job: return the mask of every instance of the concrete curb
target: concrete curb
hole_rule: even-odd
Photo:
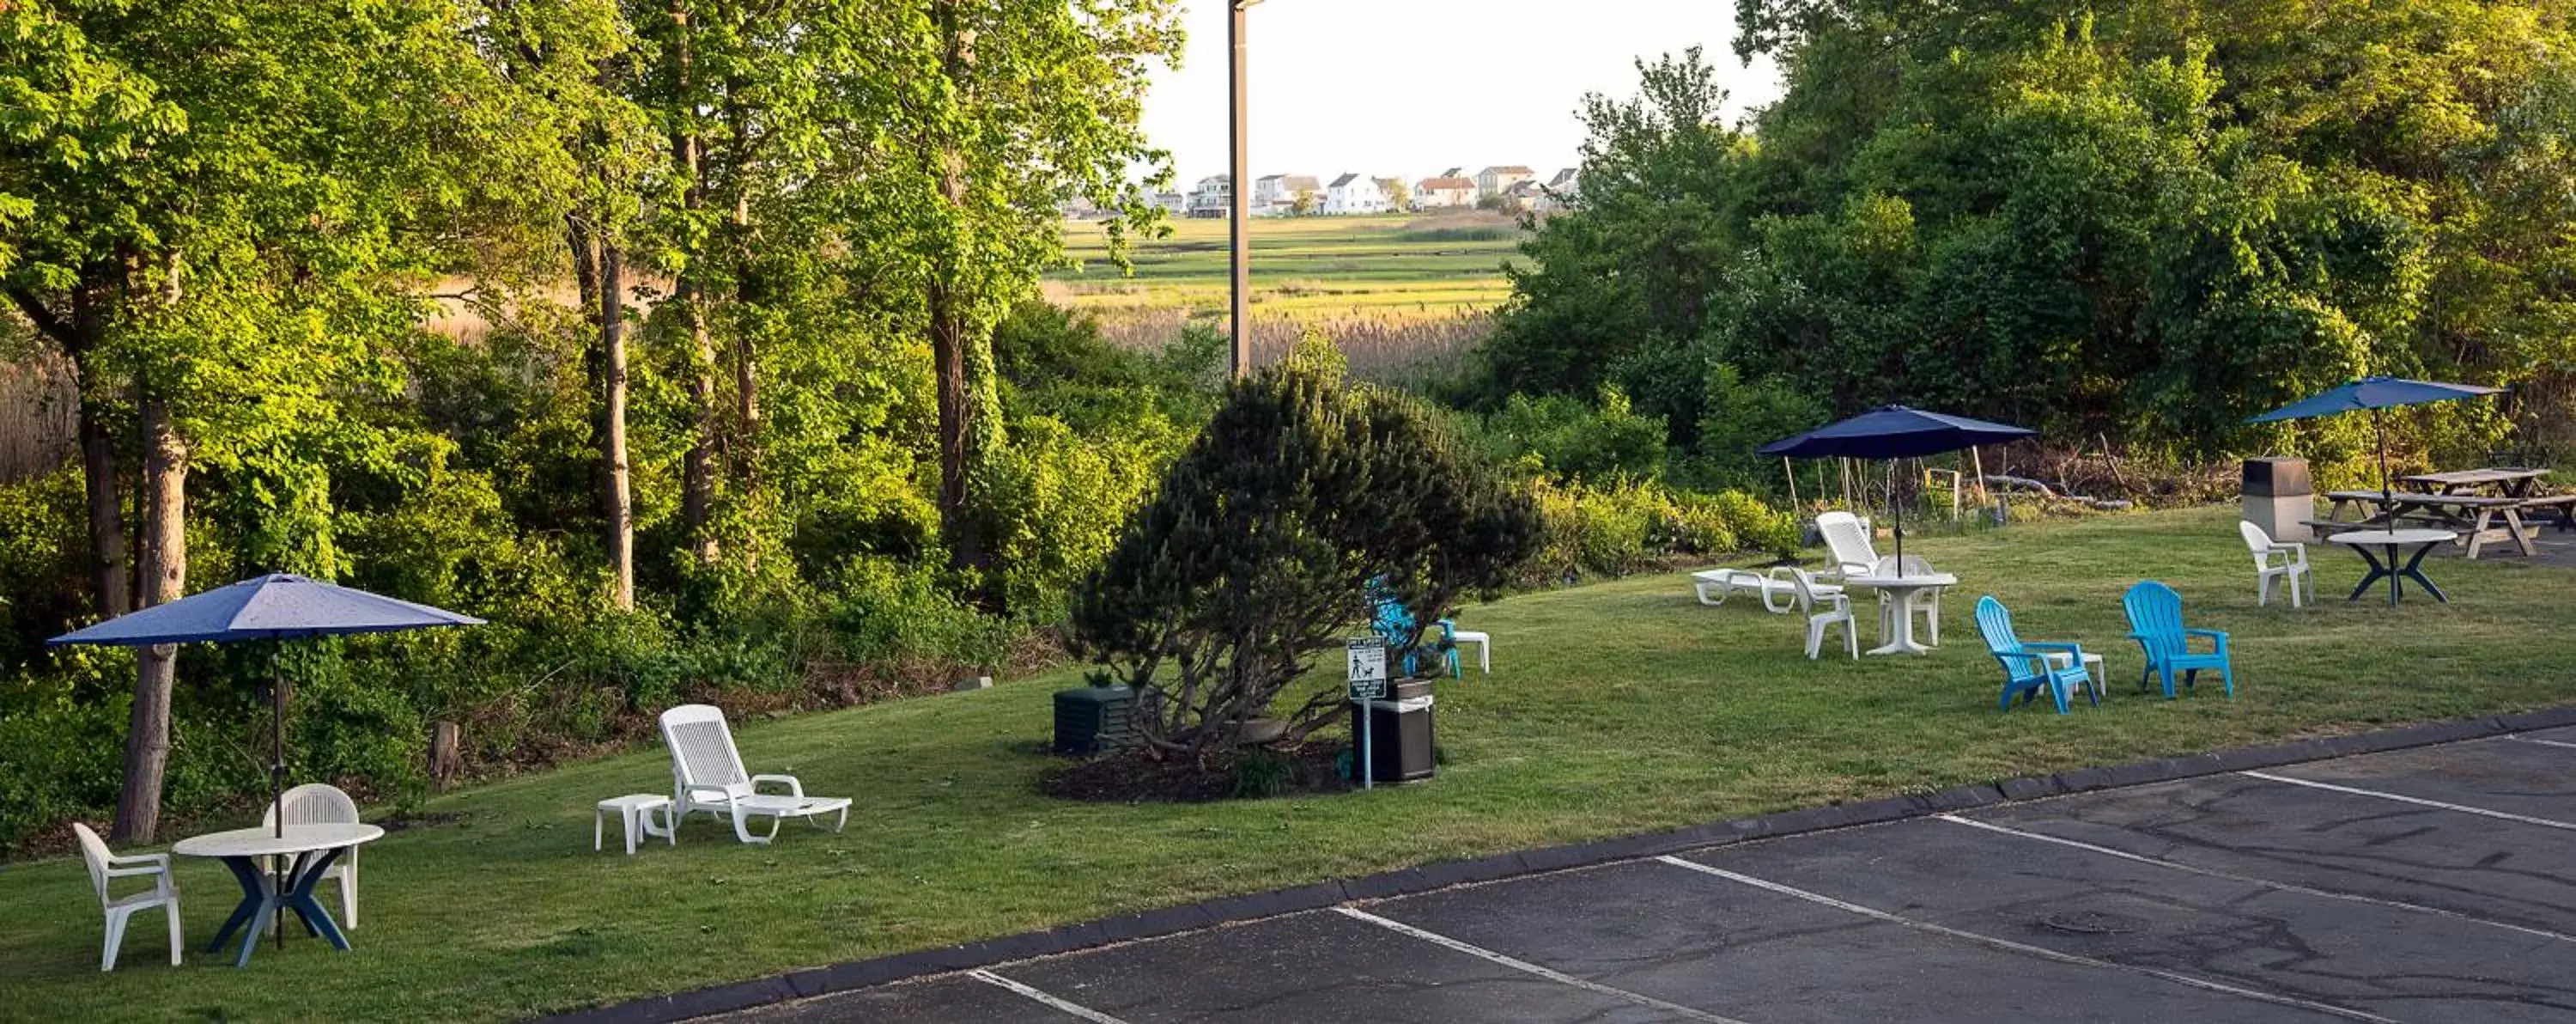
[[[2000,804],[2576,725],[2576,704],[2519,714],[2435,722],[2397,729],[2221,751],[1970,785],[1936,792],[1788,811],[1673,830],[1412,867],[1363,877],[1230,897],[975,942],[819,967],[552,1016],[542,1019],[563,1024],[640,1024],[676,1021],[1115,944],[1146,940],[1359,901],[1384,899],[1471,884],[1812,832],[1889,822]]]

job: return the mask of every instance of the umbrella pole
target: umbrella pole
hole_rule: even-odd
[[[278,648],[279,641],[271,641],[270,659],[272,674],[271,694],[272,712],[272,761],[270,775],[272,794],[272,816],[275,836],[283,838],[284,815],[282,800],[282,781],[284,773],[282,746],[282,725],[287,701]],[[277,894],[283,895],[287,888],[288,858],[281,856],[272,860],[275,867],[273,885]],[[283,913],[274,915],[275,934],[274,945],[282,951],[284,934]]]

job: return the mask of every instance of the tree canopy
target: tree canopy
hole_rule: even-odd
[[[2244,416],[2361,373],[2421,375],[2525,387],[2524,419],[2563,392],[2576,339],[2576,33],[2564,4],[2467,0],[2033,3],[1891,0],[1740,0],[1738,52],[1776,54],[1787,78],[1783,97],[1738,126],[1721,123],[1715,73],[1697,50],[1641,64],[1637,97],[1589,99],[1580,200],[1541,225],[1487,359],[1494,389],[1586,394],[1611,383],[1695,444],[1715,367],[1822,399],[1840,413],[1898,399],[2208,457],[2256,443]],[[2505,423],[2463,408],[2436,422],[2448,444],[2492,444]]]

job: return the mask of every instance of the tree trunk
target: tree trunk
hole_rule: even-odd
[[[185,489],[189,450],[174,428],[166,400],[147,396],[139,403],[144,455],[142,487],[144,502],[140,559],[142,571],[140,605],[148,608],[182,596],[186,578]],[[146,844],[153,842],[169,745],[170,710],[176,648],[169,644],[140,649],[125,753],[123,789],[111,834],[119,843]]]
[[[86,495],[93,607],[103,620],[132,610],[122,509],[123,502],[113,442],[103,421],[99,404],[85,394],[92,385],[89,371],[80,369],[80,386],[84,393],[79,410],[79,428]]]
[[[691,438],[683,463],[682,518],[688,541],[701,564],[716,563],[721,553],[712,528],[717,456],[723,442],[715,388],[715,351],[707,316],[701,252],[692,247],[673,291],[690,338],[687,384]],[[705,207],[704,144],[693,126],[672,133],[674,159],[683,177],[682,205],[692,219]],[[673,26],[673,74],[681,106],[693,112],[697,99],[690,87],[692,68],[690,14],[685,3],[674,3],[669,13]]]
[[[937,505],[953,568],[980,569],[986,560],[984,531],[971,506],[970,486],[978,406],[970,386],[968,347],[975,342],[964,306],[972,300],[958,295],[964,238],[951,238],[940,252],[927,293],[934,366],[940,472]],[[933,14],[943,36],[943,71],[961,95],[974,60],[972,31],[960,28],[956,3],[945,0],[933,4]],[[937,157],[940,198],[962,216],[968,185],[961,143],[948,139]]]
[[[608,522],[609,557],[613,575],[613,603],[619,611],[632,611],[635,599],[632,508],[626,425],[628,367],[623,332],[622,289],[622,255],[614,241],[603,238],[599,247],[600,346],[603,364],[604,418],[603,454],[608,476],[603,514]]]

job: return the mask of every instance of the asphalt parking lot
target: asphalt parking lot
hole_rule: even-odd
[[[1326,909],[765,1007],[733,1018],[746,1021],[1600,1021],[1980,1021],[2576,1020],[2576,727],[2225,774],[1706,849]]]

